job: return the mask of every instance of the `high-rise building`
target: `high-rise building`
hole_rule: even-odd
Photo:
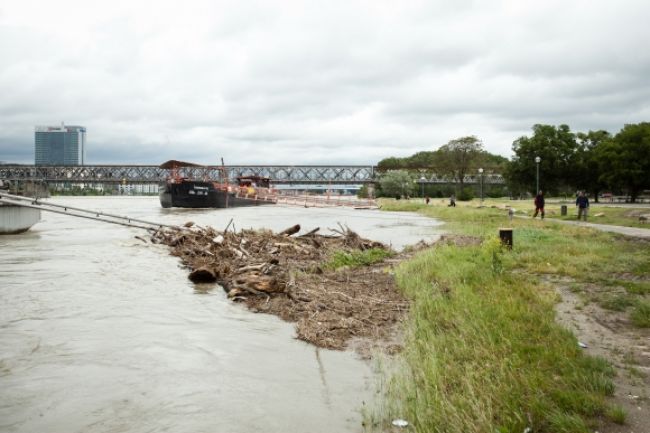
[[[82,126],[70,126],[66,125],[62,122],[60,126],[35,126],[35,165],[84,165],[85,161],[86,128]]]

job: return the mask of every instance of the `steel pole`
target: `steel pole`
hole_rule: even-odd
[[[539,191],[539,162],[536,163],[537,168],[536,173],[537,171],[536,178],[536,186],[535,195],[537,195]]]
[[[481,198],[481,207],[483,204],[483,173],[481,173],[481,182],[480,186]]]

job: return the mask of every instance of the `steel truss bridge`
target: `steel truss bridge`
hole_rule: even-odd
[[[342,165],[338,166],[320,165],[234,165],[225,167],[213,166],[184,167],[178,170],[179,175],[196,179],[223,179],[224,171],[231,182],[238,176],[254,176],[269,177],[274,184],[360,184],[376,182],[381,174],[376,167],[368,165]],[[152,165],[106,165],[60,166],[0,165],[0,180],[11,181],[34,181],[52,183],[112,183],[137,184],[162,182],[169,177],[171,171]],[[410,170],[417,175],[417,184],[445,184],[454,183],[448,177],[438,175],[427,169]],[[484,184],[505,184],[504,179],[500,174],[484,173],[482,178]],[[479,174],[466,176],[463,181],[467,184],[478,184],[482,180]]]

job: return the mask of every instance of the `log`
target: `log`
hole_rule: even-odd
[[[300,238],[304,237],[308,237],[312,236],[317,233],[320,229],[321,228],[317,227],[316,228],[306,233],[299,236],[298,237]]]
[[[275,293],[284,291],[284,287],[280,284],[277,279],[271,276],[261,275],[254,273],[238,275],[235,279],[235,287],[244,287],[255,291],[267,293]]]
[[[299,224],[297,224],[293,226],[286,229],[279,233],[280,235],[289,236],[290,236],[300,231],[300,227],[301,228]]]
[[[190,280],[196,283],[211,282],[215,282],[218,276],[216,272],[212,269],[206,267],[202,267],[192,271],[188,276]]]

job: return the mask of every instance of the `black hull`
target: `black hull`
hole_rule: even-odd
[[[271,201],[266,201],[249,198],[238,197],[233,194],[229,194],[225,191],[216,189],[211,182],[185,181],[180,183],[167,183],[160,188],[159,198],[163,208],[179,207],[182,208],[225,208],[266,205],[275,203]]]

